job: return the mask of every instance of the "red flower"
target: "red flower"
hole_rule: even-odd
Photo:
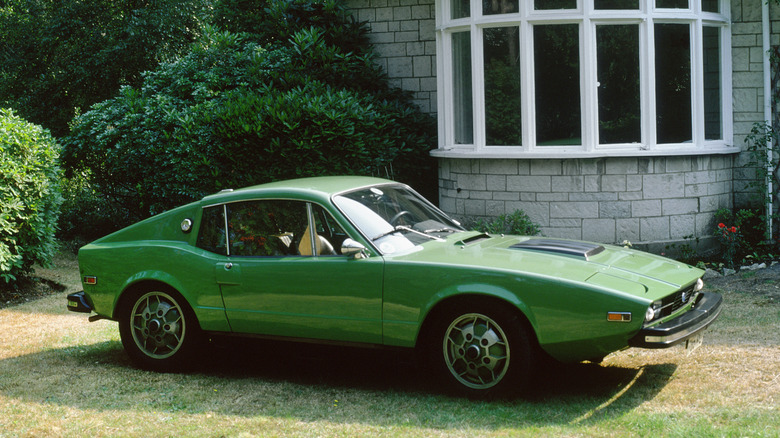
[[[723,223],[719,223],[718,227],[721,229],[726,228],[726,225]]]
[[[733,227],[729,230],[733,233],[736,233],[737,231],[737,227]]]

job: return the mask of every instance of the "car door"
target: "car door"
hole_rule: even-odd
[[[234,332],[289,337],[372,343],[382,343],[381,321],[383,261],[381,257],[361,259],[340,255],[340,247],[347,235],[332,217],[319,205],[295,200],[253,200],[212,207],[210,213],[204,212],[204,225],[208,222],[207,215],[216,216],[211,222],[216,226],[222,220],[225,224],[221,228],[226,231],[221,239],[225,245],[215,244],[222,256],[215,265],[215,278],[220,287],[228,320]]]

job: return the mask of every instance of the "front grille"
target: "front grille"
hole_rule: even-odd
[[[672,314],[681,308],[687,305],[693,297],[695,284],[680,290],[673,294],[666,297],[661,300],[661,309],[660,314],[655,318],[658,319],[663,318]]]

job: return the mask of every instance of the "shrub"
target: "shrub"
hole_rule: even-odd
[[[758,220],[766,222],[764,229],[767,236],[769,231],[766,225],[778,219],[777,208],[780,203],[780,195],[776,187],[779,182],[778,175],[780,175],[780,148],[778,148],[778,132],[771,126],[761,123],[754,123],[750,133],[744,138],[747,145],[748,159],[743,167],[755,170],[755,178],[747,181],[746,188],[758,204],[765,206],[770,203],[774,204],[775,210],[771,212],[772,220],[768,221],[765,215]],[[772,193],[767,192],[767,178],[771,176],[775,189]]]
[[[49,264],[56,250],[55,235],[58,212],[61,199],[58,183],[60,173],[57,161],[59,147],[49,133],[38,126],[26,122],[7,109],[0,109],[0,278],[6,283],[16,280],[19,275],[28,273],[34,263]]]
[[[352,19],[349,10],[341,6],[339,1],[327,0],[321,1],[299,0],[218,0],[213,5],[214,24],[221,29],[233,33],[242,34],[256,42],[264,45],[269,43],[289,41],[301,29],[319,28],[329,30],[324,35],[327,45],[339,47],[346,53],[352,53],[362,56],[370,51],[367,28]]]
[[[469,224],[468,227],[474,230],[492,234],[500,234],[523,235],[533,236],[541,234],[539,226],[535,223],[521,210],[516,210],[510,214],[504,214],[490,220],[481,219],[477,219]]]
[[[765,240],[766,232],[766,223],[760,209],[745,209],[733,211],[726,209],[719,209],[714,216],[719,225],[713,233],[721,245],[723,262],[729,267],[733,267],[738,263],[749,258],[759,261],[765,258],[773,258],[772,252],[776,249]]]
[[[60,182],[63,200],[60,210],[57,238],[66,249],[75,252],[79,248],[94,238],[108,234],[117,229],[113,219],[119,216],[119,209],[108,199],[95,190],[84,174],[73,174],[68,178],[62,178]]]
[[[415,186],[436,187],[428,181],[418,182],[424,176],[436,177],[428,151],[434,143],[435,123],[431,117],[419,112],[406,94],[390,88],[381,69],[375,66],[369,55],[360,55],[329,43],[337,28],[306,27],[293,32],[288,40],[259,43],[257,35],[209,30],[188,56],[147,73],[141,88],[124,87],[116,98],[100,103],[75,120],[70,136],[66,138],[65,162],[70,173],[85,175],[90,188],[117,208],[115,212],[105,208],[116,228],[224,188],[232,188],[295,177],[338,174],[389,175]],[[305,0],[322,8],[337,8],[338,3]]]

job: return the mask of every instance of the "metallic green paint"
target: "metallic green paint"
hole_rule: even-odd
[[[83,284],[87,300],[97,314],[115,320],[121,295],[150,281],[173,288],[190,304],[203,330],[410,347],[414,347],[426,318],[441,304],[466,297],[481,297],[503,301],[527,319],[541,347],[557,359],[572,361],[596,358],[627,347],[629,339],[643,327],[646,308],[652,303],[696,282],[704,274],[701,270],[665,258],[620,247],[604,245],[605,250],[587,258],[511,247],[529,238],[520,236],[491,236],[479,239],[479,233],[464,231],[419,244],[410,251],[381,255],[331,201],[334,195],[366,186],[396,184],[386,180],[363,177],[325,177],[279,182],[216,194],[138,223],[84,246],[78,253],[81,276],[97,276],[97,285]],[[195,246],[203,207],[253,199],[294,199],[324,206],[351,238],[365,246],[370,256],[364,260],[346,256],[292,257],[232,257],[211,253]],[[607,312],[631,312],[631,322],[606,322]],[[194,223],[190,232],[182,232],[181,223],[187,218]],[[672,318],[691,309],[688,304],[665,319]]]

